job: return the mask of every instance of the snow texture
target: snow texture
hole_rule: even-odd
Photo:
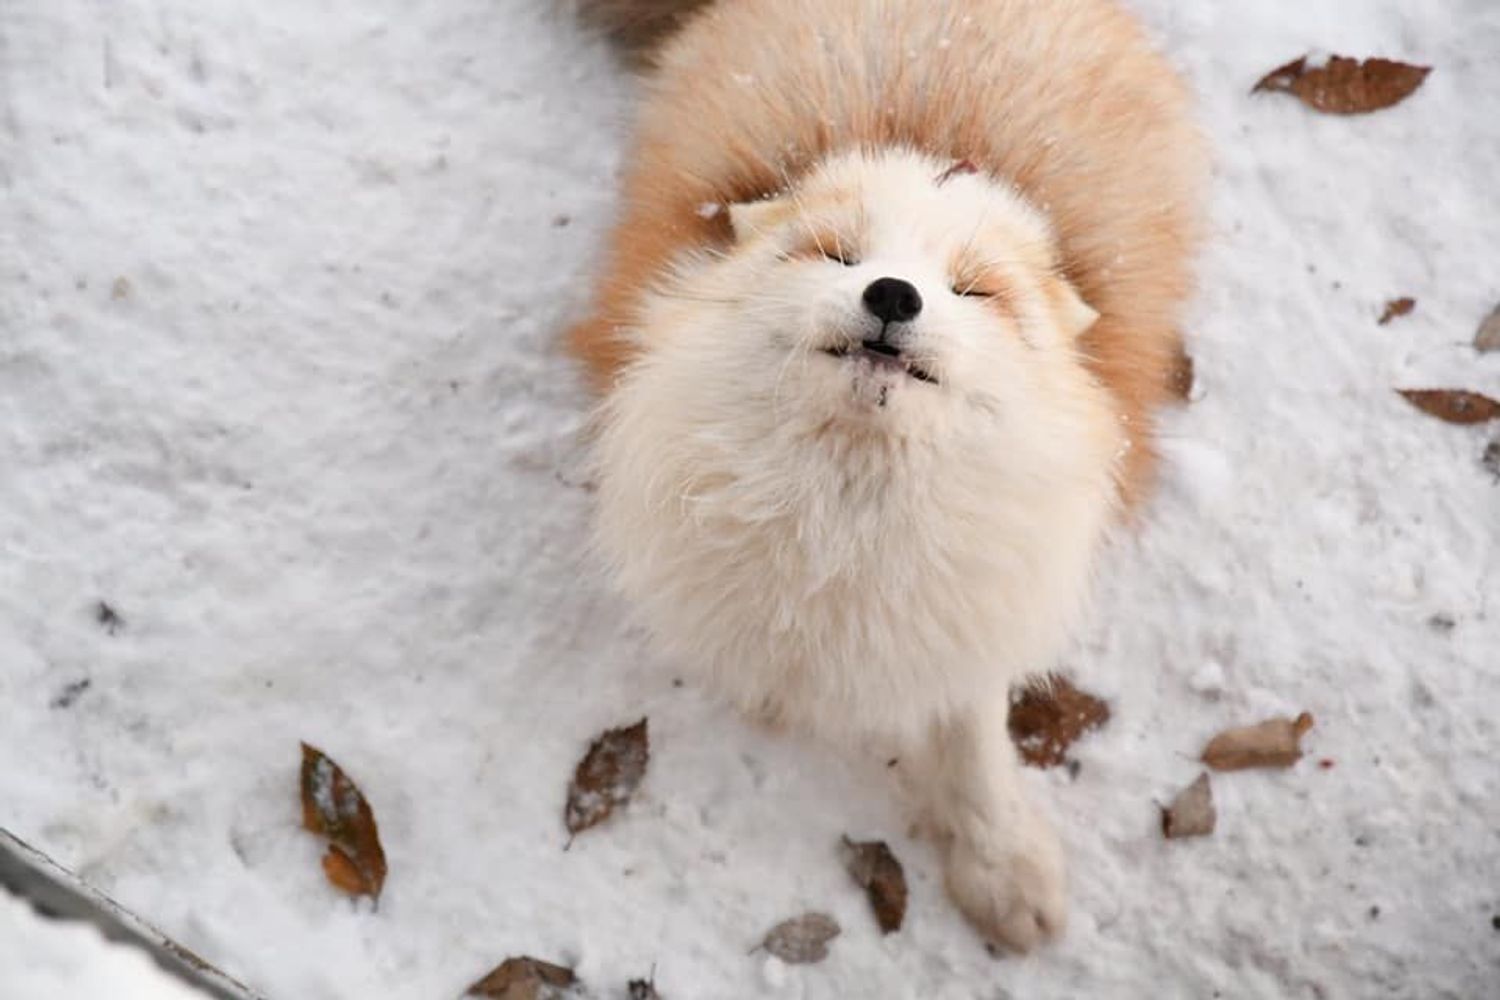
[[[1500,730],[1500,488],[1479,461],[1496,428],[1454,428],[1412,410],[1393,387],[1500,389],[1500,360],[1466,345],[1500,295],[1500,6],[1492,2],[1131,2],[1194,85],[1218,155],[1214,232],[1189,324],[1200,384],[1195,404],[1169,420],[1165,485],[1134,536],[1122,536],[1102,566],[1092,624],[1065,661],[1081,685],[1109,697],[1114,717],[1075,749],[1082,769],[1027,774],[1057,817],[1072,863],[1073,924],[1062,943],[1026,960],[993,960],[944,898],[931,849],[907,837],[878,762],[843,761],[817,747],[752,731],[654,662],[589,558],[579,438],[587,403],[556,335],[583,307],[612,203],[633,86],[558,4],[540,0],[115,0],[0,1],[0,821],[269,998],[450,997],[512,953],[568,963],[604,997],[654,969],[663,996],[683,998],[1485,998],[1500,992]],[[318,839],[299,829],[299,739],[325,747],[371,799],[392,868],[378,911],[324,883]],[[1157,808],[1195,777],[1195,754],[1218,729],[1305,709],[1318,719],[1293,770],[1220,775],[1213,837],[1164,842]],[[1370,117],[1318,117],[1283,95],[1248,95],[1262,73],[1312,49],[1400,58],[1437,67],[1411,100]],[[593,735],[649,714],[654,760],[631,806],[563,852],[563,790]],[[903,931],[883,937],[836,853],[841,834],[889,840],[912,882]],[[846,928],[820,965],[789,967],[750,948],[782,918],[825,909]],[[15,997],[52,949],[27,929],[0,944],[0,996]],[[1414,314],[1377,327],[1385,300],[1415,296]]]
[[[160,969],[141,950],[107,941],[91,925],[50,920],[37,915],[28,904],[0,890],[0,939],[6,950],[0,954],[0,985],[7,1000],[90,1000],[107,997],[111,1000],[204,1000],[205,995],[184,985]]]

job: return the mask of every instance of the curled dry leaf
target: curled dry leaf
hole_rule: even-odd
[[[315,747],[302,743],[301,794],[304,828],[329,840],[329,847],[322,860],[325,875],[332,884],[351,895],[368,895],[378,900],[387,872],[387,864],[371,807],[353,781],[329,758]]]
[[[1463,425],[1483,423],[1500,417],[1500,402],[1483,394],[1461,390],[1404,390],[1397,390],[1409,403],[1421,410],[1446,422]]]
[[[1356,114],[1372,112],[1392,106],[1410,96],[1423,82],[1432,68],[1379,58],[1361,60],[1333,55],[1322,65],[1311,65],[1307,57],[1299,58],[1272,71],[1255,84],[1252,92],[1281,92],[1293,94],[1307,106],[1324,113],[1337,114]]]
[[[577,766],[568,791],[565,820],[570,835],[575,835],[602,822],[612,814],[615,808],[628,802],[643,778],[649,761],[648,719],[642,718],[636,725],[609,730],[594,740],[585,756]]]
[[[1313,717],[1304,711],[1294,719],[1276,718],[1255,725],[1227,730],[1214,737],[1204,750],[1201,760],[1214,770],[1229,771],[1253,768],[1287,768],[1301,758],[1300,739],[1314,724]]]
[[[1387,302],[1378,321],[1378,325],[1387,325],[1394,319],[1409,315],[1414,309],[1416,305],[1416,299],[1409,297],[1401,297]]]
[[[901,928],[907,907],[908,889],[901,864],[884,841],[855,842],[844,836],[842,840],[842,851],[846,869],[857,884],[865,890],[882,933],[889,934]]]
[[[1216,815],[1209,775],[1204,772],[1174,799],[1171,805],[1162,810],[1162,828],[1164,836],[1169,839],[1179,839],[1212,834],[1216,824]]]
[[[1043,684],[1023,689],[1011,697],[1009,732],[1025,764],[1042,768],[1057,766],[1064,763],[1067,750],[1082,734],[1102,726],[1111,717],[1107,703],[1075,687],[1065,678],[1054,676]]]
[[[465,997],[488,998],[492,1000],[554,1000],[577,995],[573,988],[578,984],[573,969],[529,957],[510,957],[466,990]]]
[[[1500,304],[1494,309],[1479,326],[1474,339],[1474,345],[1477,350],[1483,353],[1500,351]]]
[[[842,932],[839,924],[829,915],[818,912],[810,912],[780,923],[769,932],[760,946],[779,959],[790,964],[806,964],[819,962],[828,956],[828,944]]]

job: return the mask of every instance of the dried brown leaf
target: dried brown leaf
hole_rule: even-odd
[[[1077,688],[1064,678],[1054,677],[1044,684],[1023,689],[1011,697],[1009,732],[1025,764],[1042,768],[1057,766],[1065,762],[1067,750],[1082,734],[1102,726],[1111,717],[1107,703]]]
[[[572,969],[526,956],[509,958],[466,990],[465,997],[488,998],[492,1000],[558,1000],[576,994],[573,989],[578,982]]]
[[[372,809],[354,782],[330,758],[304,741],[302,745],[301,792],[304,828],[327,839],[330,843],[322,863],[325,874],[333,885],[353,895],[367,895],[378,899],[387,874],[387,864]]]
[[[620,806],[628,802],[643,778],[649,761],[648,719],[642,718],[636,725],[609,730],[594,740],[585,756],[577,766],[569,788],[565,814],[565,823],[570,834],[575,835],[604,821]]]
[[[817,912],[810,912],[780,923],[768,933],[761,946],[773,955],[790,964],[806,964],[819,962],[827,957],[829,943],[841,933],[840,925],[829,915]]]
[[[1412,405],[1429,414],[1450,423],[1464,425],[1483,423],[1500,417],[1500,402],[1483,394],[1461,390],[1403,390],[1396,390]]]
[[[1500,305],[1497,305],[1479,326],[1474,339],[1474,345],[1477,350],[1483,353],[1500,351]]]
[[[1214,737],[1203,751],[1201,759],[1215,771],[1230,771],[1251,768],[1287,768],[1301,758],[1300,739],[1314,724],[1313,716],[1305,712],[1294,718],[1275,718],[1255,725],[1227,730]]]
[[[322,859],[322,867],[328,880],[336,887],[352,895],[374,894],[369,892],[365,876],[353,859],[336,845],[329,845]]]
[[[1209,775],[1204,772],[1174,799],[1171,805],[1162,810],[1162,828],[1164,836],[1169,839],[1178,839],[1212,834],[1216,824],[1216,815]]]
[[[1387,301],[1377,323],[1383,326],[1389,324],[1393,319],[1403,317],[1410,314],[1416,306],[1416,299],[1409,297],[1402,297]]]
[[[1423,82],[1432,68],[1380,58],[1362,60],[1332,55],[1325,64],[1310,67],[1307,57],[1302,57],[1272,71],[1255,84],[1252,92],[1281,92],[1293,94],[1307,106],[1324,113],[1348,115],[1372,112],[1393,106],[1411,95]]]
[[[1290,92],[1293,84],[1305,72],[1307,57],[1303,56],[1274,69],[1261,78],[1252,88],[1252,93],[1261,92]]]
[[[855,842],[844,836],[842,843],[845,867],[855,882],[865,890],[882,933],[889,934],[899,930],[903,922],[907,906],[908,890],[902,866],[884,841]]]

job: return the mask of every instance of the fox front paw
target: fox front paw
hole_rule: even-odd
[[[1023,839],[999,837],[982,844],[958,837],[949,843],[945,866],[945,880],[949,893],[963,913],[989,943],[1009,952],[1024,953],[1062,933],[1067,919],[1066,878],[1061,848],[1051,830],[1040,830]]]

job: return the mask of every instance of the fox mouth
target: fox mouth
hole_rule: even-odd
[[[857,344],[845,344],[822,349],[824,353],[835,358],[865,359],[874,367],[902,371],[915,380],[937,385],[938,381],[930,372],[913,361],[898,348],[884,341],[865,341]]]

